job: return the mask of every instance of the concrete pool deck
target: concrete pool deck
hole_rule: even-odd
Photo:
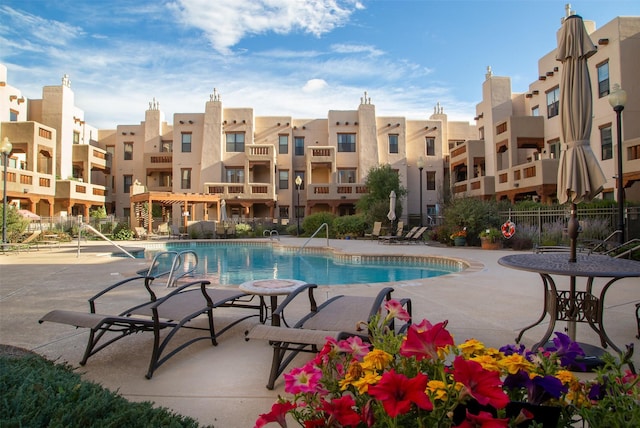
[[[145,379],[153,335],[141,334],[126,338],[91,357],[86,365],[78,369],[85,379],[97,382],[133,401],[150,401],[196,419],[203,424],[218,427],[251,427],[260,413],[267,412],[279,394],[284,394],[281,377],[272,391],[265,389],[273,352],[266,342],[244,340],[244,331],[258,321],[253,318],[237,325],[221,336],[217,348],[204,341],[194,344],[172,358],[155,372],[151,380]],[[103,242],[82,242],[79,255],[77,242],[36,251],[0,255],[0,343],[25,348],[58,362],[66,362],[78,368],[88,336],[87,330],[54,323],[39,324],[37,320],[51,309],[88,310],[87,299],[107,286],[130,276],[147,265],[144,260],[110,257],[115,248]],[[540,277],[536,274],[504,268],[496,262],[501,256],[515,253],[510,250],[487,251],[482,249],[423,245],[378,245],[375,241],[357,240],[330,240],[330,246],[336,250],[355,254],[427,255],[458,258],[470,261],[472,269],[439,277],[389,284],[395,288],[394,296],[412,298],[414,320],[449,321],[448,328],[458,342],[474,337],[490,347],[513,343],[518,332],[538,318],[542,310],[543,296]],[[634,304],[640,300],[639,278],[619,280],[609,291],[605,303],[604,322],[610,337],[620,348],[629,343],[638,344]],[[321,287],[316,294],[320,301],[337,294],[374,295],[386,283]],[[577,337],[580,342],[599,345],[598,336],[585,324],[578,324]],[[542,324],[526,332],[522,342],[529,347],[542,336],[548,324]],[[301,238],[282,237],[279,245],[300,246],[306,241]],[[221,322],[234,316],[234,310],[224,308],[215,314]],[[326,239],[314,239],[308,246],[325,246]],[[140,240],[123,244],[127,247],[144,245]],[[635,366],[640,368],[640,355],[638,351],[634,357]],[[558,322],[555,330],[563,332],[566,323]],[[308,354],[298,357],[301,362],[309,358]]]

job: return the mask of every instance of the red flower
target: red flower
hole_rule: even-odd
[[[287,426],[285,419],[286,413],[296,407],[295,404],[288,402],[277,402],[272,405],[271,412],[265,414],[261,414],[257,420],[254,428],[260,428],[267,424],[271,422],[275,422],[279,423],[281,427],[286,428]]]
[[[454,359],[454,380],[463,384],[466,388],[466,392],[474,398],[483,406],[490,405],[497,409],[503,408],[509,403],[509,398],[502,389],[502,382],[497,371],[490,371],[483,368],[478,362],[467,360],[460,356]]]
[[[330,402],[324,402],[321,408],[325,412],[330,415],[343,426],[349,426],[356,427],[361,421],[361,416],[353,408],[356,403],[352,396],[345,395]]]
[[[457,428],[507,428],[509,425],[509,419],[495,419],[491,413],[482,411],[477,415],[472,414],[467,411],[466,420],[461,423]]]
[[[407,413],[411,408],[412,403],[425,410],[432,410],[433,406],[425,392],[429,377],[419,372],[415,377],[410,379],[402,374],[398,374],[392,369],[382,375],[381,380],[375,385],[369,386],[368,393],[382,403],[385,410],[388,415],[393,418],[401,414]]]
[[[454,344],[454,340],[450,333],[446,329],[447,321],[442,322],[432,326],[427,320],[423,320],[420,324],[413,324],[409,327],[406,338],[403,342],[399,351],[400,355],[407,357],[415,356],[418,362],[426,358],[433,359],[438,359],[438,349]]]

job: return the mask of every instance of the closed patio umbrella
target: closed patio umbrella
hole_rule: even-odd
[[[223,198],[220,203],[220,221],[223,222],[227,221],[226,202]]]
[[[576,244],[579,228],[576,214],[577,204],[583,201],[590,201],[603,189],[606,179],[590,146],[590,137],[592,126],[592,94],[587,59],[597,51],[587,32],[581,17],[573,14],[565,19],[558,36],[558,46],[556,59],[563,63],[560,90],[560,114],[562,138],[565,146],[560,156],[557,186],[557,195],[560,203],[571,202],[571,213],[568,225],[568,232],[571,242],[569,262],[576,262]]]
[[[392,190],[389,197],[390,197],[390,202],[389,211],[387,215],[387,217],[390,221],[392,226],[391,229],[393,229],[393,223],[396,219],[396,214],[395,210],[396,204],[396,195],[395,191]]]

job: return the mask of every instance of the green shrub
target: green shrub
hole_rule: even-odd
[[[301,228],[301,235],[306,236],[311,236],[323,223],[327,223],[329,229],[330,237],[335,237],[335,233],[333,229],[333,223],[336,217],[335,215],[328,212],[319,212],[305,217],[302,223]]]
[[[492,201],[484,201],[473,198],[461,198],[452,200],[447,206],[444,211],[444,218],[445,234],[442,236],[449,236],[453,233],[466,227],[467,236],[467,240],[470,245],[479,245],[479,236],[480,232],[489,228],[500,228],[500,220],[496,203]]]
[[[116,225],[113,231],[113,240],[131,240],[134,236],[134,232],[129,227],[127,223],[121,222]]]
[[[199,427],[198,422],[192,418],[180,416],[165,408],[154,408],[152,402],[128,402],[125,398],[94,383],[85,381],[67,365],[56,365],[38,356],[14,357],[0,356],[0,388],[4,397],[0,402],[0,427],[84,427],[93,426],[118,427]]]
[[[363,236],[365,232],[366,228],[365,220],[363,215],[352,215],[348,216],[343,216],[335,218],[333,225],[334,231],[337,237],[347,237],[345,236],[356,237]]]

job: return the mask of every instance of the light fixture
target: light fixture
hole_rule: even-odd
[[[180,124],[184,124],[184,121],[182,120],[179,121]]]
[[[3,200],[2,237],[2,243],[3,245],[7,243],[6,222],[7,215],[6,211],[7,207],[7,171],[8,157],[12,150],[12,145],[8,138],[9,137],[4,137],[0,146],[0,152],[2,153],[3,161]]]
[[[420,156],[417,161],[417,166],[419,170],[419,199],[420,209],[419,207],[420,215],[420,227],[422,227],[423,223],[423,185],[422,172],[424,168],[425,164],[425,162],[423,156]]]
[[[622,119],[621,115],[627,100],[627,94],[616,82],[613,86],[608,98],[609,102],[616,114],[617,124],[617,182],[618,216],[618,230],[620,231],[619,244],[625,244],[624,216],[624,210],[625,198],[623,186],[622,137]]]
[[[300,175],[297,175],[295,181],[296,186],[297,190],[297,203],[295,211],[296,211],[297,225],[297,236],[300,236],[300,217],[299,213],[300,201],[300,191],[302,183],[302,179]]]

